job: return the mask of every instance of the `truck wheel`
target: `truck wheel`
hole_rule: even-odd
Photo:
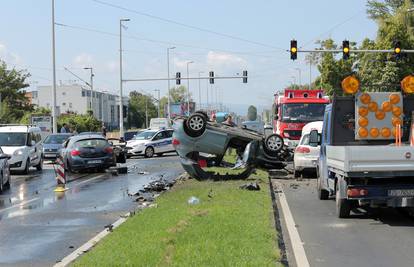
[[[350,201],[346,199],[341,199],[340,196],[339,185],[337,185],[336,188],[336,213],[339,219],[340,218],[347,218],[350,216],[351,206]]]
[[[272,134],[268,136],[267,136],[264,141],[264,148],[267,153],[272,156],[276,156],[278,152],[280,152],[283,148],[284,143],[283,139],[280,135],[276,134]]]
[[[329,198],[329,191],[325,189],[322,188],[321,181],[319,177],[318,176],[317,182],[317,186],[318,198],[321,200],[328,200]]]
[[[192,137],[197,137],[201,136],[204,132],[206,128],[207,122],[206,118],[203,114],[197,113],[193,113],[186,121],[187,134]]]

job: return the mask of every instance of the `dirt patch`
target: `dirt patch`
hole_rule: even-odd
[[[195,210],[190,213],[195,216],[202,217],[206,216],[210,213],[209,212],[208,210]]]

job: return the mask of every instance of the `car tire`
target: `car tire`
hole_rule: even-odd
[[[198,113],[194,113],[185,121],[186,131],[189,136],[194,137],[198,137],[202,135],[205,131],[207,125],[207,121],[206,117],[202,114]]]
[[[144,154],[145,158],[152,158],[154,155],[154,148],[150,146],[146,148]]]
[[[30,166],[30,162],[28,158],[26,161],[26,163],[25,168],[22,173],[25,175],[28,175],[29,174]]]
[[[208,114],[204,111],[203,110],[199,110],[197,111],[193,114],[197,114],[195,113],[203,115],[205,117],[206,121],[210,121],[209,120]]]
[[[35,166],[38,171],[42,171],[43,169],[43,155],[40,160],[38,165]]]
[[[264,139],[263,147],[264,145],[265,152],[271,156],[277,156],[278,153],[282,150],[284,145],[284,141],[282,137],[280,135],[276,134],[272,134],[268,136]]]
[[[340,198],[340,194],[339,185],[337,185],[336,188],[336,213],[338,218],[348,218],[350,215],[351,208],[351,204],[349,200]]]
[[[318,198],[321,200],[328,200],[329,198],[329,191],[323,188],[322,189],[321,180],[319,176],[318,175],[317,184],[317,188]]]
[[[162,157],[163,155],[163,153],[158,153],[156,154],[158,157]]]

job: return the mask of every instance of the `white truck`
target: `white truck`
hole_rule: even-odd
[[[317,186],[319,198],[323,200],[332,197],[336,197],[337,217],[342,218],[350,216],[352,208],[367,205],[373,207],[414,207],[414,147],[410,144],[412,124],[411,120],[414,109],[414,96],[398,92],[382,93],[359,93],[354,96],[334,97],[332,104],[328,105],[325,110],[322,134],[318,134],[317,129],[310,132],[310,143],[321,146],[321,151],[317,168],[318,178]]]

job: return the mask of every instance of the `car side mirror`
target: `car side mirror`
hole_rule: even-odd
[[[309,137],[309,145],[315,147],[319,145],[320,145],[320,141],[319,134],[317,130],[311,130]]]

